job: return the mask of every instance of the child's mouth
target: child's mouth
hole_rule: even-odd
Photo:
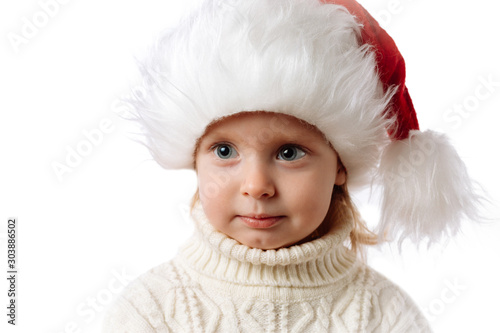
[[[283,216],[267,216],[262,215],[258,216],[238,216],[241,220],[244,223],[251,228],[258,229],[267,229],[272,227],[279,223],[285,217]]]

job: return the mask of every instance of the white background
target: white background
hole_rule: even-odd
[[[6,275],[6,226],[8,217],[17,217],[19,238],[18,326],[7,325],[7,281],[3,277],[0,284],[1,332],[10,332],[97,332],[106,306],[130,279],[173,256],[177,248],[192,231],[182,215],[197,185],[194,173],[187,171],[164,171],[153,162],[145,149],[130,139],[133,127],[116,115],[120,110],[119,98],[129,93],[137,74],[134,56],[139,56],[161,30],[174,23],[194,1],[131,0],[127,1],[33,1],[1,2],[0,121],[0,216],[1,276]],[[467,1],[395,0],[360,1],[384,26],[396,41],[407,62],[407,84],[416,107],[422,129],[439,129],[447,133],[468,165],[472,176],[482,184],[497,203],[500,198],[499,162],[500,50],[498,39],[500,24],[494,0]],[[478,227],[470,222],[456,241],[440,245],[428,251],[408,249],[400,256],[388,248],[370,251],[370,264],[404,288],[426,312],[436,332],[500,332],[499,280],[500,229],[497,223]],[[376,216],[376,207],[358,201],[372,226]],[[59,178],[54,169],[54,163],[67,164],[68,157],[74,163]],[[79,148],[88,154],[77,160],[70,152]],[[478,88],[489,96],[474,97]],[[482,80],[497,82],[488,89]],[[85,133],[91,133],[94,142],[90,145]],[[493,209],[490,215],[499,216],[499,209]],[[26,38],[16,45],[12,38]],[[26,28],[30,23],[36,23],[35,29]]]

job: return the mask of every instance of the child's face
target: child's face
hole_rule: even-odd
[[[325,139],[318,131],[303,124],[293,117],[275,113],[249,112],[226,118],[211,126],[200,140],[196,155],[199,192],[201,204],[209,221],[216,229],[241,243],[250,247],[264,249],[275,249],[292,245],[305,238],[318,228],[327,214],[334,185],[342,185],[345,181],[345,173],[338,161],[337,155]]]

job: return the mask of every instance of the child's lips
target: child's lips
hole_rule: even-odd
[[[260,214],[262,215],[238,216],[243,223],[244,223],[251,228],[258,229],[267,229],[272,227],[276,225],[281,222],[284,217],[285,216],[274,216],[264,215]]]

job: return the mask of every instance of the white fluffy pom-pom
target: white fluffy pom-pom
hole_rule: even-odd
[[[445,135],[430,131],[423,132],[417,131],[411,131],[408,139],[395,141],[388,145],[383,154],[379,170],[383,188],[383,196],[381,206],[381,218],[378,231],[381,236],[390,240],[398,240],[400,246],[405,239],[409,239],[416,243],[427,241],[429,245],[444,236],[451,236],[459,232],[461,219],[478,219],[477,209],[481,202],[481,196],[477,194],[473,183],[469,177],[465,165]]]

